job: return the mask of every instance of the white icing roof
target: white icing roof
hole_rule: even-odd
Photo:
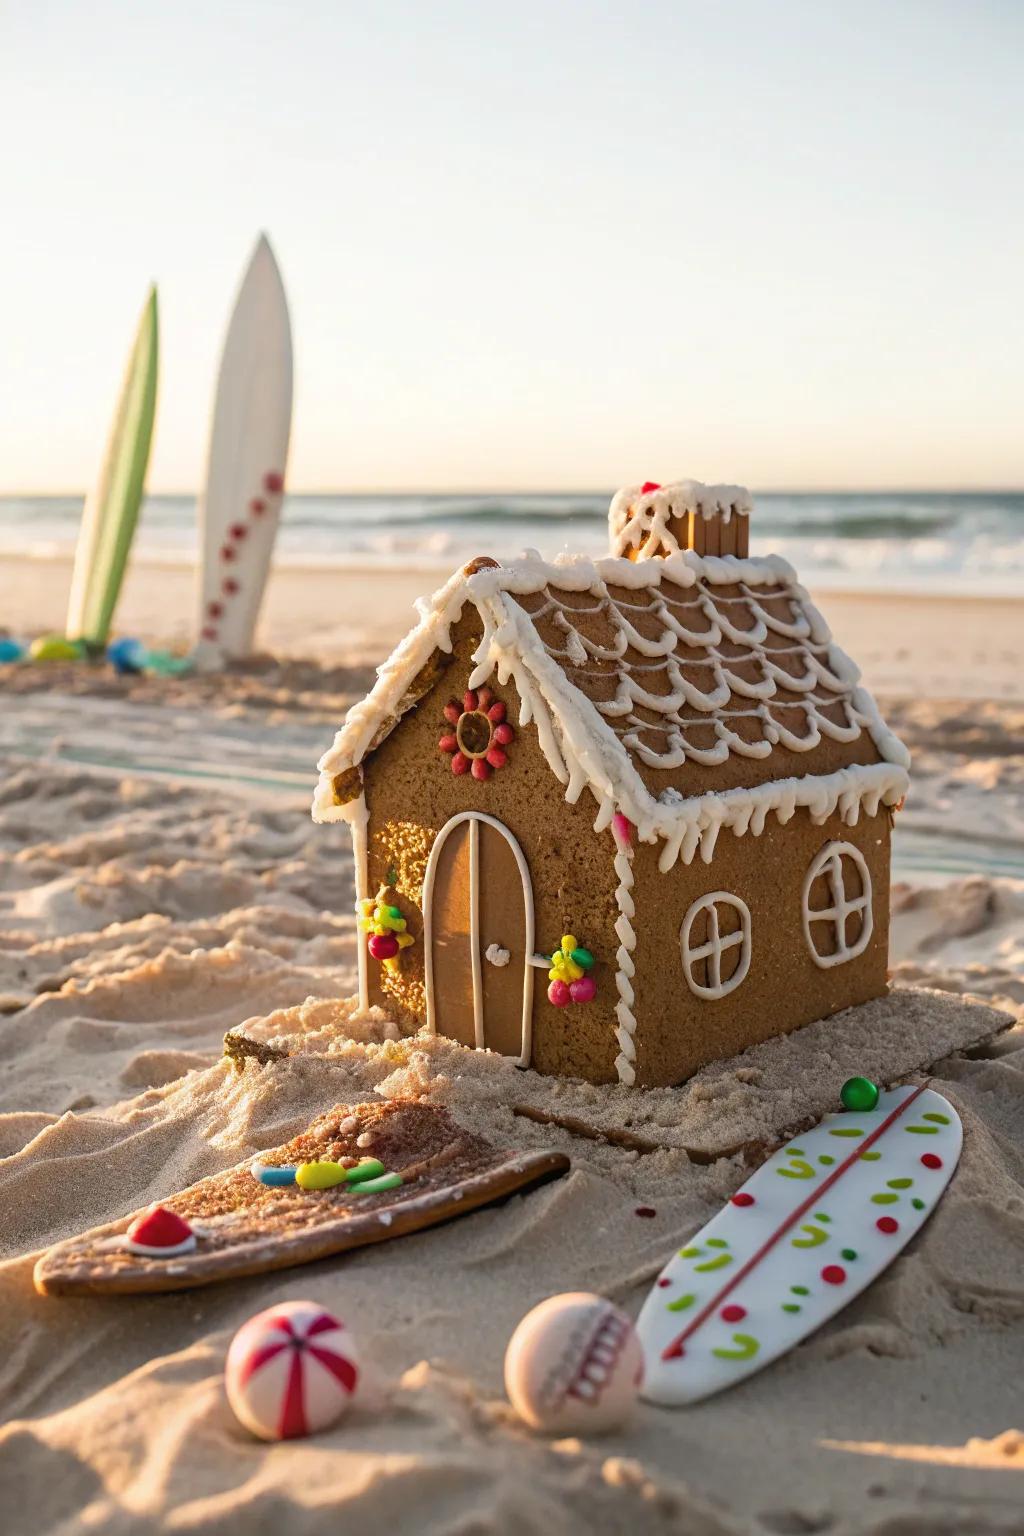
[[[587,788],[598,802],[597,829],[606,827],[617,810],[634,822],[641,841],[662,841],[661,869],[700,853],[709,862],[720,828],[759,833],[772,812],[785,821],[801,806],[819,823],[838,809],[847,821],[899,801],[907,790],[909,753],[883,722],[852,661],[840,650],[788,563],[778,558],[701,557],[687,551],[652,560],[566,558],[549,564],[532,552],[510,565],[457,573],[432,598],[419,600],[420,621],[380,669],[372,693],[351,709],[330,750],[322,757],[312,816],[322,822],[349,819],[360,803],[334,804],[333,777],[361,762],[382,723],[396,714],[410,683],[437,650],[451,651],[453,629],[468,602],[476,608],[484,626],[467,685],[474,689],[495,676],[500,686],[513,678],[522,702],[520,724],[535,723],[541,749],[571,803]],[[771,778],[769,761],[775,752],[811,754],[827,740],[851,744],[850,756],[877,756],[881,761],[854,762],[835,771]],[[750,786],[713,788],[716,768],[730,760],[750,763]],[[867,754],[853,746],[864,736],[875,746]],[[666,774],[684,786],[665,785]]]
[[[729,523],[733,517],[749,517],[752,509],[752,499],[746,487],[731,485],[705,485],[698,481],[684,480],[646,490],[641,486],[629,487],[619,491],[612,500],[609,512],[610,547],[614,555],[625,556],[636,550],[635,559],[644,559],[682,549],[672,529],[683,527],[686,514],[695,514],[707,519],[716,518],[722,523]]]

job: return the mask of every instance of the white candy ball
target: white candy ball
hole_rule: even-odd
[[[505,1356],[505,1387],[516,1412],[532,1427],[548,1433],[585,1435],[610,1429],[622,1423],[635,1402],[643,1377],[643,1357],[640,1343],[629,1316],[599,1295],[579,1292],[552,1296],[524,1316],[511,1337]]]
[[[345,1411],[358,1384],[358,1356],[352,1337],[341,1321],[313,1302],[295,1301],[280,1304],[254,1315],[234,1336],[226,1358],[225,1383],[230,1406],[243,1426],[262,1439],[275,1440],[306,1436],[333,1425]]]

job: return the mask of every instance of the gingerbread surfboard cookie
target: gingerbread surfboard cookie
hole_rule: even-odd
[[[380,1101],[332,1108],[291,1141],[190,1187],[149,1212],[138,1212],[53,1246],[35,1265],[35,1287],[44,1295],[145,1293],[187,1289],[293,1266],[428,1228],[527,1189],[568,1170],[569,1158],[556,1151],[505,1151],[461,1127],[445,1109],[414,1102]]]
[[[927,1087],[902,1087],[880,1093],[866,1079],[852,1079],[843,1090],[871,1089],[873,1109],[832,1114],[773,1154],[731,1198],[730,1202],[668,1262],[643,1306],[637,1325],[646,1363],[642,1395],[651,1402],[669,1406],[694,1403],[736,1383],[772,1362],[826,1322],[878,1277],[923,1226],[954,1173],[961,1151],[962,1125],[952,1105]]]

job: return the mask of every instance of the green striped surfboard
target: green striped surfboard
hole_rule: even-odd
[[[130,354],[100,472],[85,505],[74,564],[66,626],[67,638],[82,641],[90,648],[102,649],[107,642],[141,505],[152,438],[156,402],[158,363],[158,320],[156,287],[150,289]]]

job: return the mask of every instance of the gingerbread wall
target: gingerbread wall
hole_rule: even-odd
[[[634,859],[636,1002],[637,1081],[649,1085],[677,1084],[708,1061],[729,1057],[753,1044],[884,993],[887,985],[889,902],[890,813],[883,808],[873,817],[862,816],[854,828],[845,825],[838,813],[818,827],[802,809],[785,826],[771,815],[759,837],[721,832],[710,865],[698,858],[663,875],[657,868],[658,849],[640,844]],[[873,934],[862,955],[830,968],[819,968],[810,957],[802,928],[803,877],[818,850],[831,841],[847,842],[861,851],[869,872],[873,895]],[[751,914],[750,967],[745,979],[725,997],[710,1001],[695,996],[685,981],[679,931],[692,902],[716,890],[741,896]],[[815,905],[826,905],[819,880],[814,895]],[[827,930],[814,928],[822,950]],[[851,942],[859,919],[848,919]]]
[[[453,815],[472,808],[497,818],[515,836],[529,864],[535,907],[535,950],[549,954],[568,932],[595,955],[595,1001],[557,1009],[547,1001],[547,970],[534,969],[532,1065],[541,1072],[615,1081],[615,954],[618,949],[612,833],[593,833],[597,804],[587,791],[573,807],[540,751],[534,726],[518,727],[520,700],[513,684],[490,683],[517,734],[507,749],[508,762],[484,782],[451,773],[451,758],[438,750],[438,739],[452,729],[442,713],[446,701],[463,696],[472,667],[470,655],[480,636],[479,616],[471,608],[453,631],[453,658],[438,682],[364,764],[364,789],[368,810],[368,890],[373,895],[383,881],[405,915],[416,942],[402,954],[400,974],[392,977],[374,960],[368,960],[369,997],[412,1031],[425,1021],[423,928],[420,898],[427,859],[435,837]],[[520,908],[509,872],[503,865],[498,880],[485,891],[488,927],[500,932],[504,902],[510,929],[518,925]],[[509,968],[500,974],[519,993],[521,977]],[[458,1038],[466,1034],[465,1007],[458,1008]],[[453,982],[439,975],[436,990]]]

